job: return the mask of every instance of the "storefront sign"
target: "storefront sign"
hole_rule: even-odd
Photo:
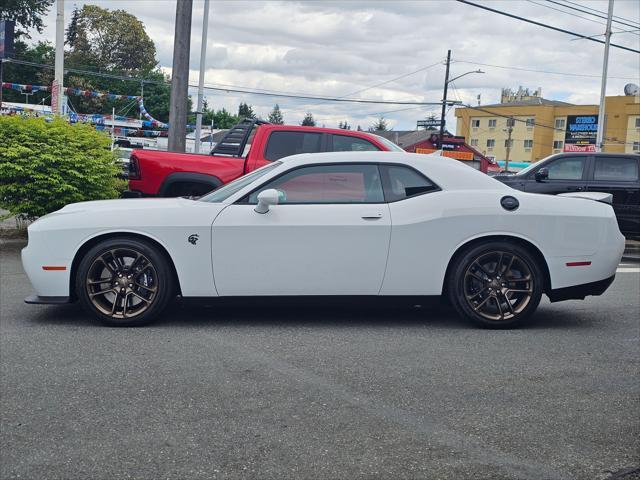
[[[596,147],[598,120],[598,115],[571,115],[567,117],[564,147],[564,152],[596,152]]]

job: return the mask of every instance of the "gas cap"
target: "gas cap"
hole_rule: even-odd
[[[505,210],[510,211],[515,211],[519,206],[519,202],[515,197],[511,196],[504,196],[501,200],[501,205]]]

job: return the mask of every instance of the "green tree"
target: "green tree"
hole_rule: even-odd
[[[164,122],[168,121],[170,87],[164,74],[157,68],[156,51],[154,43],[147,34],[141,21],[123,10],[111,10],[92,5],[85,5],[80,9],[75,9],[66,31],[66,42],[69,47],[65,61],[65,67],[111,74],[118,76],[143,78],[150,81],[144,85],[145,108],[155,118]],[[88,90],[104,91],[127,95],[138,95],[142,92],[140,80],[123,80],[106,76],[83,74],[71,72],[65,77],[65,85]],[[129,100],[113,100],[106,98],[73,97],[69,98],[76,111],[90,113],[110,113],[113,107],[116,113],[134,115],[137,106]]]
[[[383,118],[385,117],[380,117],[374,124],[370,126],[369,130],[372,131],[386,131],[388,130],[388,126],[387,121]]]
[[[241,119],[249,118],[250,119],[254,119],[257,117],[256,116],[251,106],[246,103],[242,102],[239,105],[238,113],[238,117]]]
[[[282,114],[280,108],[278,104],[275,104],[272,111],[271,112],[268,117],[268,121],[273,124],[279,125],[283,125],[284,123],[283,115]]]
[[[0,207],[22,218],[32,219],[62,208],[65,204],[88,200],[117,198],[126,183],[118,178],[121,168],[116,162],[116,157],[110,148],[110,138],[105,133],[95,130],[92,126],[83,124],[71,125],[61,118],[48,122],[41,118],[28,118],[16,116],[2,116],[0,120]]]
[[[225,108],[215,111],[213,109],[209,110],[207,107],[207,111],[203,113],[203,125],[211,125],[213,119],[214,128],[223,129],[227,129],[232,127],[240,122],[240,117],[230,114]]]
[[[314,119],[312,114],[309,112],[307,112],[302,122],[301,123],[302,126],[316,126],[316,123]]]
[[[123,10],[111,10],[102,8],[95,5],[84,5],[82,9],[74,11],[67,33],[66,43],[70,46],[68,62],[94,66],[109,70],[119,70],[129,74],[150,72],[157,66],[155,45],[145,31],[143,23],[133,15]]]
[[[0,3],[0,19],[15,21],[17,27],[15,33],[16,37],[24,36],[30,38],[27,30],[34,29],[41,34],[44,25],[43,20],[54,0],[2,0]]]

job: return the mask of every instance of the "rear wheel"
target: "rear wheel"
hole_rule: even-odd
[[[103,241],[89,250],[79,264],[76,274],[76,294],[84,308],[96,316],[101,322],[111,326],[139,326],[149,322],[162,311],[173,296],[175,291],[172,271],[165,257],[153,246],[145,242],[129,238],[116,238]]]
[[[448,291],[453,306],[460,315],[484,327],[497,328],[508,328],[522,324],[536,309],[540,301],[544,288],[544,279],[542,271],[535,256],[519,245],[504,241],[479,244],[467,250],[455,260],[449,279]]]

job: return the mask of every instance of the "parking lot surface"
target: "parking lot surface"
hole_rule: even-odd
[[[43,478],[88,479],[307,478],[574,479],[635,478],[640,464],[640,270],[637,264],[621,265],[615,283],[602,297],[552,304],[544,299],[532,325],[518,330],[494,331],[472,328],[443,306],[393,307],[323,304],[267,305],[174,305],[158,324],[136,329],[115,329],[95,325],[77,306],[27,306],[22,301],[32,290],[19,262],[20,242],[3,243],[0,261],[1,283],[0,359],[1,363],[0,478]]]

